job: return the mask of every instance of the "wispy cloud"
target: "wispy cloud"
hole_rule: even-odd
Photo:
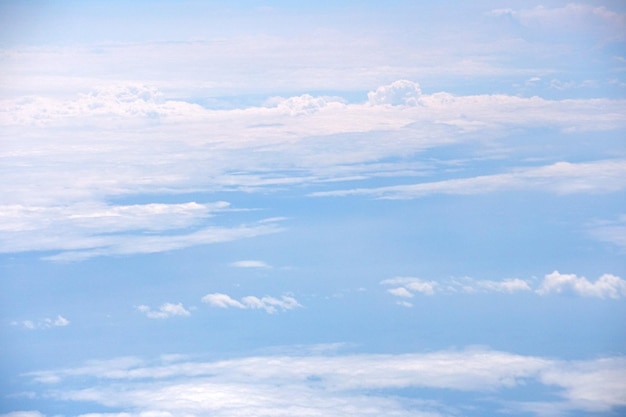
[[[390,199],[407,199],[423,197],[434,194],[468,195],[492,193],[500,191],[517,190],[532,190],[562,194],[587,193],[605,193],[619,191],[626,188],[626,160],[605,160],[586,163],[559,162],[551,165],[532,168],[521,168],[514,171],[500,174],[478,176],[474,177],[405,185],[320,192],[313,193],[312,196],[337,196],[364,195]]]
[[[251,309],[261,309],[270,314],[293,309],[301,306],[295,298],[288,296],[284,296],[278,298],[267,296],[262,297],[250,296],[242,297],[239,301],[230,297],[229,295],[220,293],[211,293],[206,295],[202,298],[202,302],[206,303],[213,307],[226,308]]]
[[[587,229],[590,235],[596,239],[605,242],[615,245],[623,251],[626,252],[626,215],[621,214],[616,220],[598,220],[593,222],[588,225]]]
[[[138,311],[146,315],[146,317],[154,319],[163,319],[168,318],[174,316],[189,316],[191,313],[184,307],[182,303],[178,303],[176,304],[167,302],[163,304],[156,310],[151,309],[148,305],[140,305],[136,307]]]
[[[392,295],[400,298],[399,305],[410,307],[411,303],[405,300],[413,297],[417,294],[427,295],[463,293],[467,294],[482,293],[506,293],[511,294],[521,292],[533,292],[539,295],[544,296],[551,294],[571,294],[586,297],[609,298],[618,299],[626,296],[626,280],[614,275],[608,274],[603,275],[595,281],[591,281],[584,277],[579,277],[573,274],[563,274],[556,271],[546,275],[542,281],[537,285],[532,281],[524,280],[517,278],[510,278],[499,281],[489,280],[479,280],[468,277],[460,278],[452,278],[435,281],[422,279],[414,277],[398,277],[381,281],[382,285],[391,287],[386,291]]]
[[[57,327],[64,327],[69,325],[71,321],[60,315],[58,315],[54,318],[46,318],[39,320],[33,320],[11,321],[11,325],[15,326],[19,326],[29,330],[40,329],[47,329]]]
[[[239,268],[271,268],[271,266],[266,263],[267,262],[256,260],[240,260],[242,261],[238,261],[231,263],[231,266]]]
[[[169,413],[173,416],[204,414],[223,417],[259,415],[362,416],[396,415],[404,417],[449,415],[450,409],[436,400],[430,400],[433,390],[461,391],[467,394],[464,406],[469,406],[479,398],[484,408],[484,392],[512,390],[532,382],[546,389],[557,389],[556,397],[543,405],[550,408],[584,412],[604,412],[626,404],[623,394],[624,383],[620,375],[626,371],[626,361],[621,357],[611,357],[582,361],[559,361],[538,357],[519,355],[482,348],[470,348],[458,351],[441,351],[429,353],[292,356],[260,356],[213,362],[150,362],[126,358],[117,364],[111,361],[100,364],[93,362],[82,368],[37,372],[26,375],[36,380],[57,383],[67,380],[80,381],[81,388],[58,390],[51,386],[45,395],[64,401],[91,401],[124,410],[135,410],[138,415],[142,413]],[[404,388],[413,388],[416,394],[413,401],[393,393]],[[508,405],[495,399],[493,406],[501,410]],[[529,407],[537,404],[520,402]]]

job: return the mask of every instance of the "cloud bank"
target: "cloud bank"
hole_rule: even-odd
[[[226,417],[250,415],[279,416],[295,415],[322,416],[440,416],[460,413],[461,409],[455,410],[433,398],[433,390],[466,393],[461,406],[470,407],[478,400],[484,410],[486,400],[496,410],[517,413],[542,408],[547,415],[554,415],[565,412],[605,412],[625,405],[623,374],[626,370],[626,360],[620,356],[576,361],[562,361],[497,351],[484,348],[470,348],[461,350],[398,354],[342,354],[327,356],[258,356],[213,362],[187,361],[183,358],[172,361],[148,361],[136,358],[122,358],[118,361],[92,362],[83,367],[32,373],[26,376],[46,383],[45,395],[63,401],[88,401],[126,411],[124,415],[136,416],[154,413],[175,417],[193,414]],[[531,383],[543,390],[556,390],[552,399],[540,402],[520,401],[513,403],[484,396],[494,392],[513,392]],[[57,390],[54,386],[63,381],[75,381],[80,385],[72,389]],[[410,397],[401,393],[407,388],[412,388]]]

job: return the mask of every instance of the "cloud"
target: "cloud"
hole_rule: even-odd
[[[500,281],[486,280],[479,280],[468,277],[443,279],[438,281],[429,281],[411,277],[398,277],[381,281],[380,284],[393,287],[386,291],[394,296],[401,298],[412,298],[417,294],[430,295],[463,293],[467,294],[484,293],[505,293],[509,294],[534,291],[538,295],[544,296],[552,294],[569,293],[586,297],[609,298],[615,299],[626,297],[626,281],[612,274],[604,274],[597,281],[592,282],[583,277],[579,277],[573,274],[560,274],[557,270],[547,275],[534,290],[532,282],[516,278],[505,279]],[[413,306],[406,301],[401,301],[397,303],[407,307]]]
[[[392,105],[399,105],[416,106],[421,104],[421,99],[422,93],[419,84],[417,83],[406,80],[398,80],[386,86],[379,87],[374,91],[368,92],[368,102],[373,105],[379,105],[383,104]]]
[[[601,275],[594,283],[583,277],[579,277],[573,274],[562,274],[555,270],[552,274],[547,274],[536,292],[541,295],[569,293],[585,297],[610,298],[615,299],[626,297],[626,281],[614,275],[608,274]]]
[[[154,87],[132,83],[104,85],[91,92],[50,97],[34,96],[3,100],[0,106],[0,124],[4,127],[0,155],[5,171],[0,180],[0,252],[51,251],[47,259],[59,261],[81,260],[92,257],[157,252],[272,233],[280,229],[259,223],[245,226],[224,227],[231,212],[248,208],[233,208],[223,201],[204,203],[193,201],[162,203],[179,195],[208,194],[221,191],[264,192],[314,185],[317,196],[364,194],[384,198],[414,198],[435,193],[465,194],[534,188],[557,193],[613,192],[624,188],[624,164],[622,160],[603,160],[580,163],[561,162],[543,167],[523,168],[490,175],[466,177],[462,170],[455,179],[397,186],[326,191],[341,181],[362,181],[374,178],[411,178],[440,174],[447,162],[426,161],[416,157],[426,150],[463,144],[473,146],[507,139],[507,132],[539,127],[553,129],[563,134],[626,128],[626,99],[550,100],[502,95],[459,96],[444,92],[424,95],[416,82],[401,80],[374,89],[365,103],[345,103],[334,97],[305,95],[276,99],[268,105],[250,105],[234,109],[214,110],[180,98],[173,99]],[[139,199],[145,203],[119,203]]]
[[[240,260],[242,261],[238,261],[231,263],[231,266],[239,268],[271,268],[271,266],[266,263],[262,261],[254,260]]]
[[[479,280],[473,279],[468,277],[443,280],[439,281],[429,281],[418,278],[410,277],[395,277],[397,278],[387,279],[380,282],[382,285],[393,286],[393,288],[386,290],[391,294],[398,297],[407,298],[412,298],[416,294],[433,295],[437,293],[467,293],[494,292],[511,293],[532,290],[528,282],[520,279],[506,279],[501,281]],[[411,303],[401,302],[403,306],[410,307]]]
[[[519,22],[527,28],[535,31],[535,36],[543,35],[543,42],[549,41],[545,37],[550,35],[573,34],[579,36],[600,36],[608,40],[623,40],[626,29],[626,14],[612,11],[603,6],[595,6],[577,3],[570,3],[562,7],[553,8],[542,6],[537,6],[533,8],[517,10],[509,9],[497,9],[490,12],[490,16],[509,16]]]
[[[386,285],[403,285],[400,287],[393,288],[387,291],[395,296],[406,297],[412,297],[415,292],[427,295],[433,295],[438,288],[438,283],[434,281],[425,281],[418,278],[408,277],[396,277],[398,278],[389,279],[381,281],[381,284]]]
[[[626,160],[604,160],[585,163],[560,162],[550,165],[531,168],[522,168],[506,173],[415,184],[345,190],[340,190],[312,193],[311,196],[334,196],[365,195],[388,199],[409,199],[423,197],[434,194],[472,195],[514,190],[532,190],[562,194],[589,193],[607,193],[619,191],[626,188]]]
[[[61,315],[57,315],[56,318],[46,318],[36,321],[30,320],[16,321],[12,321],[10,325],[16,326],[20,326],[30,330],[39,329],[48,329],[56,327],[64,327],[69,325],[70,321]]]
[[[489,403],[496,409],[506,408],[507,402],[498,399],[497,393],[512,393],[530,384],[537,384],[538,388],[552,394],[544,406],[578,412],[606,412],[626,405],[623,395],[624,383],[620,377],[626,370],[626,360],[620,356],[574,361],[563,361],[497,351],[486,348],[467,348],[426,353],[382,354],[279,355],[246,357],[212,362],[192,361],[150,361],[128,358],[117,361],[94,361],[83,367],[30,373],[25,376],[38,381],[57,381],[45,389],[46,397],[64,401],[89,401],[134,413],[170,413],[175,417],[192,414],[231,417],[247,415],[283,416],[288,415],[333,416],[439,416],[461,413],[433,399],[433,389],[465,393],[457,406],[462,408]],[[411,397],[397,394],[407,388],[411,388]],[[537,403],[520,401],[520,406],[533,407]],[[63,388],[66,381],[72,388]]]
[[[605,242],[615,245],[623,251],[626,252],[626,215],[620,215],[617,219],[611,220],[595,221],[588,225],[589,234],[596,239]]]
[[[308,94],[287,98],[279,97],[274,97],[267,100],[266,104],[292,116],[305,115],[315,113],[321,109],[328,106],[335,108],[341,108],[345,102],[344,100],[338,97],[330,97],[326,96],[320,97],[314,97]]]
[[[232,307],[242,309],[260,309],[264,310],[268,313],[273,314],[279,311],[287,311],[301,306],[295,298],[288,296],[282,296],[280,299],[272,297],[266,296],[260,298],[255,296],[245,296],[238,301],[225,294],[219,293],[212,293],[206,295],[202,298],[202,302],[206,303],[214,307],[227,308]]]
[[[14,411],[16,412],[12,412],[4,414],[0,414],[0,417],[44,417],[46,416],[38,411]]]
[[[175,304],[167,302],[160,306],[158,310],[153,310],[146,305],[140,305],[136,309],[144,314],[149,318],[158,319],[163,319],[168,318],[174,316],[189,316],[191,313],[180,303]]]
[[[32,250],[58,249],[60,247],[68,250],[55,255],[48,256],[43,259],[59,262],[79,261],[94,257],[102,256],[165,252],[197,245],[212,244],[265,235],[278,232],[283,229],[271,224],[245,225],[231,228],[223,227],[209,227],[189,233],[174,235],[167,234],[163,235],[119,235],[84,237],[71,241],[63,243],[56,239],[46,240],[42,242],[47,246],[28,248]]]

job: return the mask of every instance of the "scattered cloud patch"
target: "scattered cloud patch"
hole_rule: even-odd
[[[69,325],[70,321],[61,315],[57,315],[56,318],[46,318],[36,321],[30,320],[16,321],[12,321],[11,325],[15,326],[19,326],[30,330],[39,329],[48,329],[56,327],[64,327]]]
[[[141,305],[137,307],[137,310],[146,315],[146,317],[154,319],[163,319],[175,316],[189,316],[191,313],[184,307],[182,303],[173,304],[168,302],[163,304],[156,310],[151,309],[148,305]]]
[[[398,286],[387,291],[393,295],[403,297],[413,297],[413,293],[421,293],[427,295],[433,295],[438,288],[438,283],[434,281],[427,281],[412,277],[398,277],[381,281],[381,284],[386,285]]]
[[[256,260],[240,260],[242,261],[238,261],[231,263],[231,266],[239,268],[270,268],[272,267],[268,264],[262,261]]]
[[[626,297],[626,281],[614,275],[608,274],[603,275],[593,282],[584,277],[580,277],[574,274],[562,274],[557,271],[555,271],[545,276],[544,280],[536,291],[540,295],[569,293],[585,297],[609,298],[616,299]]]
[[[226,294],[218,293],[211,293],[206,295],[202,298],[202,302],[206,303],[213,307],[226,308],[253,309],[261,309],[272,315],[280,311],[287,311],[301,306],[295,298],[288,296],[284,296],[278,298],[267,296],[262,297],[250,296],[243,297],[238,301]]]
[[[555,271],[546,275],[543,280],[535,289],[533,282],[517,278],[505,279],[500,281],[488,280],[479,280],[468,277],[446,279],[438,281],[429,281],[411,277],[398,277],[381,281],[380,284],[393,287],[386,291],[393,296],[406,299],[411,298],[418,294],[428,295],[441,294],[448,294],[503,293],[510,294],[524,292],[534,292],[539,295],[562,294],[568,293],[585,297],[609,298],[618,299],[626,296],[626,280],[612,274],[605,274],[593,283],[584,277],[579,277],[573,274],[563,274]],[[401,300],[397,303],[409,308],[412,304],[405,300]]]

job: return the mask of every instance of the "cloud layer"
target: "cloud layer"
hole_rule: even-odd
[[[211,109],[188,101],[168,98],[155,88],[139,84],[109,85],[75,96],[5,99],[0,107],[3,146],[0,155],[6,170],[0,181],[0,252],[51,251],[48,260],[78,260],[96,256],[157,252],[272,233],[279,229],[268,225],[250,224],[237,227],[222,227],[219,220],[236,210],[226,202],[201,203],[191,200],[167,204],[156,199],[145,204],[132,201],[148,194],[164,196],[222,191],[262,192],[316,186],[315,196],[364,195],[380,198],[414,198],[437,194],[464,195],[519,190],[531,190],[558,194],[619,192],[626,188],[626,163],[620,158],[591,160],[583,162],[557,161],[541,165],[515,167],[479,175],[460,172],[450,179],[449,168],[459,161],[424,162],[416,156],[429,150],[464,144],[478,149],[493,141],[501,143],[501,152],[507,153],[507,130],[546,128],[568,135],[589,131],[612,131],[626,128],[626,101],[603,99],[551,100],[503,95],[460,96],[447,93],[425,94],[415,81],[401,80],[373,89],[364,103],[349,103],[336,97],[304,95],[269,99],[266,104],[228,110]],[[379,178],[398,178],[402,185],[341,189],[341,182],[362,182]],[[418,183],[407,184],[406,177],[427,177]]]
[[[509,403],[501,400],[489,399],[495,409],[516,413],[544,408],[544,415],[554,415],[565,411],[604,412],[626,404],[623,394],[624,382],[620,375],[626,371],[626,361],[621,357],[608,357],[583,361],[561,361],[478,348],[464,350],[390,355],[382,354],[341,354],[329,356],[260,356],[213,362],[179,360],[150,362],[136,358],[122,358],[110,361],[95,361],[78,368],[31,373],[28,377],[48,384],[44,394],[63,401],[87,401],[128,411],[123,415],[136,416],[155,413],[160,415],[177,416],[205,414],[223,417],[251,415],[281,416],[294,415],[325,416],[441,416],[461,412],[432,399],[433,389],[467,393],[461,407],[471,407],[474,400],[485,401],[485,393],[512,391],[533,382],[542,390],[557,390],[551,400]],[[53,385],[81,379],[80,387],[58,391]],[[402,389],[413,388],[412,395],[402,395]]]

